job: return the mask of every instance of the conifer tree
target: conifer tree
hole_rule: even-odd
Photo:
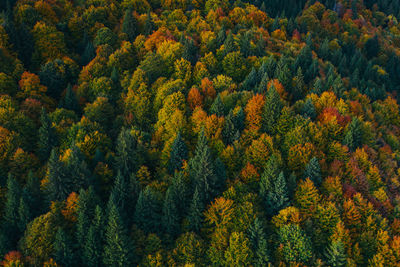
[[[232,32],[229,32],[228,36],[227,37],[224,42],[224,54],[226,55],[232,52],[236,51],[236,48]]]
[[[315,107],[311,99],[312,98],[307,98],[307,99],[304,104],[301,111],[303,116],[306,118],[311,118],[309,119],[314,120],[316,117],[316,112]]]
[[[79,104],[74,91],[73,92],[71,84],[68,84],[65,95],[60,104],[61,107],[67,109],[77,112],[79,111]]]
[[[304,173],[304,178],[310,178],[313,182],[314,184],[319,186],[322,182],[322,178],[320,165],[318,159],[315,157],[314,156],[306,166]]]
[[[238,129],[239,132],[243,131],[245,127],[245,114],[242,107],[241,107],[237,113],[236,115],[235,113],[234,120],[235,128]]]
[[[50,156],[48,163],[48,183],[47,188],[49,200],[53,201],[60,200],[64,200],[69,194],[73,186],[72,179],[66,172],[64,164],[60,161],[58,152],[54,149],[53,149]]]
[[[94,42],[88,41],[82,54],[81,59],[81,64],[82,66],[86,66],[89,63],[94,59],[96,55],[96,51],[94,47],[93,43]]]
[[[254,266],[260,267],[263,266],[267,266],[270,261],[269,251],[268,246],[267,239],[261,222],[257,217],[254,222],[249,228],[249,237],[252,248],[254,252]]]
[[[145,35],[147,36],[151,34],[152,34],[155,29],[155,26],[153,20],[151,16],[150,9],[147,13],[147,17],[146,18],[144,32],[145,30]]]
[[[23,193],[20,199],[19,205],[18,208],[18,226],[20,233],[23,233],[28,223],[34,218],[28,201],[27,196]]]
[[[66,171],[71,180],[71,188],[69,193],[73,191],[78,192],[82,188],[86,188],[92,184],[92,180],[91,173],[87,165],[83,154],[77,146],[73,144],[70,150],[71,151],[70,155],[66,164]]]
[[[199,232],[201,228],[201,226],[203,219],[203,215],[204,205],[202,200],[201,199],[200,194],[198,189],[196,188],[194,192],[192,201],[190,205],[188,219],[189,225],[189,229],[194,232]]]
[[[40,120],[41,122],[41,126],[39,129],[39,134],[38,151],[40,158],[44,161],[45,161],[49,158],[52,148],[56,146],[57,144],[57,137],[54,128],[52,127],[52,123],[46,112],[44,108],[42,108]]]
[[[95,211],[93,222],[90,226],[85,237],[85,244],[83,247],[83,256],[82,261],[85,266],[92,267],[97,267],[102,265],[102,252],[104,240],[103,219],[103,214],[100,206],[96,206]]]
[[[134,42],[137,34],[137,25],[136,20],[132,14],[132,10],[131,9],[127,9],[125,13],[122,25],[122,32],[126,34],[130,42]]]
[[[116,162],[117,170],[119,170],[123,176],[129,177],[132,173],[136,173],[137,170],[141,164],[141,160],[140,156],[138,152],[138,145],[136,140],[131,134],[129,129],[123,128],[120,133],[117,139],[116,152]]]
[[[180,222],[179,224],[180,219],[178,207],[177,202],[178,201],[177,194],[179,194],[179,192],[175,192],[175,188],[171,185],[167,190],[162,212],[163,213],[162,218],[162,224],[161,224],[165,232],[166,233],[173,237],[175,237],[179,232]]]
[[[156,233],[160,231],[161,221],[162,208],[162,204],[160,198],[157,193],[148,186],[143,190],[140,193],[136,206],[135,215],[134,213],[135,222],[138,226],[141,229],[147,233]]]
[[[263,116],[263,124],[265,131],[269,134],[273,134],[275,129],[275,125],[277,121],[279,118],[283,105],[279,94],[276,90],[274,86],[271,86],[267,93],[264,107]]]
[[[36,217],[37,216],[42,213],[43,205],[43,199],[42,192],[40,188],[40,181],[38,177],[34,175],[32,171],[28,172],[28,177],[27,182],[24,187],[22,193],[25,198],[30,210],[32,214],[32,218]]]
[[[232,110],[231,110],[227,116],[225,117],[224,126],[222,132],[222,136],[225,143],[225,144],[229,145],[239,138],[239,134],[237,129],[235,128],[234,117]]]
[[[54,258],[57,263],[63,266],[71,266],[75,264],[76,262],[75,254],[73,246],[73,242],[70,239],[67,233],[61,228],[59,228],[56,235],[54,243]]]
[[[271,181],[270,189],[265,196],[264,199],[266,206],[267,213],[271,215],[274,215],[282,209],[288,206],[289,202],[288,191],[285,178],[283,172],[281,172],[278,176],[273,178],[275,179]]]
[[[10,174],[9,174],[7,182],[7,191],[5,197],[6,201],[4,207],[4,213],[1,231],[5,233],[4,239],[3,241],[8,250],[14,249],[20,233],[19,229],[20,217],[18,212],[20,203],[21,195],[21,189],[19,184],[17,180]]]
[[[169,157],[168,167],[169,173],[172,174],[177,170],[178,171],[182,169],[184,159],[185,160],[187,160],[188,154],[187,147],[182,137],[180,132],[179,131],[171,147],[170,158]]]
[[[210,109],[210,113],[213,114],[218,115],[216,116],[220,117],[224,116],[224,105],[221,99],[220,95],[218,95],[215,99]]]
[[[346,255],[345,248],[343,244],[340,240],[336,241],[332,241],[330,245],[326,248],[326,252],[324,254],[326,259],[326,263],[330,266],[335,267],[339,267],[346,266]]]
[[[83,248],[85,244],[85,239],[89,229],[89,227],[95,215],[95,210],[96,206],[99,202],[98,198],[94,191],[93,187],[89,187],[88,190],[81,189],[79,193],[79,198],[78,202],[77,215],[76,232],[78,244]]]
[[[113,203],[109,207],[107,224],[105,231],[105,243],[103,257],[103,264],[106,266],[132,266],[134,258],[133,244],[128,234],[125,224],[123,223],[117,207]]]
[[[253,91],[256,90],[256,86],[258,82],[258,78],[257,71],[254,69],[256,68],[252,68],[251,72],[249,73],[243,82],[242,86],[243,90],[249,91]]]
[[[357,118],[353,118],[351,122],[348,126],[347,132],[343,141],[345,145],[347,145],[350,149],[354,151],[354,150],[362,145],[362,140],[363,136],[362,131],[362,125],[361,121]]]

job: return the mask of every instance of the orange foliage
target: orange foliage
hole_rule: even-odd
[[[245,108],[246,118],[246,124],[248,129],[255,132],[259,131],[261,127],[262,121],[262,115],[265,102],[265,98],[262,94],[257,94],[250,99]]]
[[[77,193],[73,192],[68,196],[67,200],[66,198],[65,206],[61,212],[65,219],[69,221],[74,222],[77,220],[76,213],[77,213],[78,203],[79,197]]]
[[[196,87],[192,87],[189,92],[188,95],[187,100],[190,108],[193,110],[197,107],[202,107],[203,103],[203,98],[199,91]]]
[[[38,75],[26,71],[22,74],[20,82],[19,80],[19,85],[23,92],[26,96],[36,96],[43,95],[47,90],[46,86],[40,85],[40,79]]]
[[[160,28],[148,37],[144,44],[146,50],[149,51],[153,51],[157,49],[164,41],[170,40],[174,40],[174,37],[168,29],[164,27],[162,27]]]
[[[249,162],[248,162],[241,172],[240,175],[244,183],[247,184],[253,182],[258,181],[260,176],[257,171],[257,170],[254,165]]]
[[[215,98],[216,94],[215,87],[214,89],[213,82],[207,78],[203,78],[201,81],[201,85],[202,93],[207,97],[212,99]]]

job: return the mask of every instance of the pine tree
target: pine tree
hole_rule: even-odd
[[[266,165],[263,173],[260,180],[260,189],[259,194],[262,199],[264,203],[267,207],[270,207],[271,203],[270,197],[270,192],[273,192],[275,188],[275,183],[274,183],[278,176],[280,171],[279,170],[279,163],[277,157],[273,154],[269,159]],[[275,212],[273,211],[268,209],[269,214],[273,214]]]
[[[232,32],[229,32],[228,36],[227,37],[224,42],[224,54],[226,55],[232,52],[236,51],[236,48]]]
[[[243,90],[250,91],[255,91],[257,83],[258,83],[258,78],[257,71],[254,69],[256,68],[252,68],[251,72],[248,74],[246,78],[243,82],[242,86]]]
[[[197,48],[194,43],[193,39],[189,38],[184,38],[184,45],[183,49],[182,58],[188,61],[193,65],[195,64],[197,57]]]
[[[73,92],[71,84],[68,84],[65,95],[61,102],[60,103],[60,107],[78,112],[79,110],[79,104],[74,91]]]
[[[314,156],[306,166],[304,173],[304,178],[308,178],[307,177],[311,179],[315,185],[319,186],[321,184],[322,180],[321,170],[319,162],[317,158],[315,157]]]
[[[175,188],[171,185],[167,190],[162,212],[163,213],[162,218],[162,224],[161,224],[164,230],[164,232],[168,234],[173,237],[177,236],[179,232],[180,223],[179,209],[178,211],[177,199],[178,201],[177,195],[180,192],[175,192]]]
[[[86,234],[85,239],[85,244],[83,247],[83,256],[82,261],[85,266],[91,267],[95,267],[102,266],[102,252],[104,240],[103,221],[103,214],[100,206],[96,206],[95,211],[93,222],[90,226]]]
[[[204,130],[202,130],[199,136],[196,148],[195,155],[189,162],[189,173],[190,179],[199,192],[198,191],[199,196],[204,203],[208,203],[215,194],[216,190],[216,186],[218,178],[214,171],[214,166],[213,161],[210,150],[207,144],[207,140],[204,133]]]
[[[21,189],[19,184],[17,180],[10,174],[9,174],[7,182],[7,191],[5,197],[6,201],[4,207],[4,213],[2,225],[2,230],[5,234],[5,238],[4,240],[8,250],[11,250],[15,248],[18,237],[20,233],[19,228],[19,215],[18,210],[20,203],[21,193]]]
[[[292,93],[293,99],[294,102],[302,98],[305,85],[304,82],[304,78],[301,67],[300,66],[297,70],[297,73],[295,77],[294,78],[294,83],[295,83],[292,89]]]
[[[73,244],[66,232],[61,228],[59,228],[56,235],[54,243],[54,258],[57,263],[63,266],[71,266],[76,263],[76,260],[74,256],[75,252],[74,251]]]
[[[346,145],[353,151],[362,145],[363,136],[362,129],[362,122],[357,118],[353,118],[350,124],[348,125],[347,132],[343,141],[344,144]]]
[[[157,195],[157,193],[152,189],[148,186],[143,190],[140,193],[136,206],[135,214],[134,215],[135,221],[139,228],[148,233],[156,233],[160,231],[161,221],[162,208],[161,197]]]
[[[39,155],[42,160],[43,161],[45,161],[49,158],[52,148],[56,146],[57,144],[57,138],[56,134],[49,117],[48,116],[44,108],[42,108],[40,120],[41,122],[41,126],[39,129],[39,134],[38,151]]]
[[[147,17],[146,18],[144,32],[145,30],[145,35],[147,36],[151,34],[152,34],[155,29],[155,26],[153,20],[151,16],[150,9],[147,13]]]
[[[137,170],[141,164],[141,158],[138,152],[138,145],[136,140],[131,134],[129,129],[123,128],[120,133],[117,139],[116,152],[116,162],[117,170],[119,170],[123,176],[129,177],[132,173],[136,173]]]
[[[239,40],[239,43],[240,51],[245,58],[247,58],[251,53],[251,48],[250,37],[250,33],[246,32],[247,33],[242,34]]]
[[[316,112],[315,107],[311,99],[312,98],[307,98],[307,99],[304,104],[301,110],[302,115],[306,118],[311,118],[309,119],[314,120],[316,117]]]
[[[224,141],[226,145],[229,145],[239,138],[239,134],[237,129],[235,128],[234,117],[232,110],[231,110],[227,116],[225,117],[224,126],[222,130],[222,136]]]
[[[136,20],[132,14],[132,10],[131,9],[127,9],[125,13],[122,25],[122,32],[126,34],[130,42],[134,42],[137,34],[137,24]]]
[[[245,114],[242,107],[241,107],[237,113],[234,117],[234,120],[235,128],[238,129],[239,132],[243,131],[245,127]]]
[[[184,159],[185,160],[187,160],[188,154],[187,147],[182,137],[180,132],[179,131],[171,147],[170,158],[169,157],[168,167],[169,173],[172,174],[176,171],[178,171],[182,169]]]
[[[86,191],[82,189],[80,190],[79,195],[78,206],[77,211],[77,215],[76,232],[78,244],[82,249],[85,244],[85,239],[89,229],[90,223],[95,216],[95,210],[96,206],[100,201],[94,191],[93,187],[89,187]]]
[[[254,252],[254,266],[260,267],[263,266],[267,266],[270,261],[269,251],[268,246],[267,239],[261,222],[257,217],[254,222],[249,228],[249,237],[252,248]]]
[[[92,178],[91,173],[87,165],[83,154],[78,147],[74,144],[70,149],[71,153],[66,164],[66,171],[71,180],[71,185],[70,192],[75,191],[73,192],[78,192],[82,188],[86,188],[92,184]]]
[[[196,187],[193,197],[189,210],[188,220],[189,224],[189,229],[194,232],[199,232],[201,228],[201,226],[203,219],[203,215],[204,205],[202,200],[201,199],[200,194],[198,189]]]
[[[32,171],[28,172],[28,177],[27,182],[24,187],[22,193],[25,198],[30,210],[32,214],[32,218],[36,217],[41,214],[42,214],[43,206],[43,199],[42,192],[40,188],[40,181],[38,177],[34,175]]]
[[[271,215],[274,215],[282,209],[287,207],[289,204],[288,190],[283,172],[281,172],[278,177],[273,180],[270,189],[265,196],[264,200],[266,204],[266,208],[267,212]]]
[[[274,133],[275,125],[277,121],[279,118],[283,105],[279,94],[276,90],[274,86],[271,86],[267,93],[264,107],[263,116],[263,125],[265,130],[268,134],[272,134]]]
[[[20,199],[20,202],[18,208],[18,224],[19,232],[22,233],[24,232],[27,225],[30,221],[34,218],[28,201],[27,196],[23,193]]]
[[[220,117],[224,116],[224,105],[221,99],[220,95],[218,95],[215,99],[210,109],[210,113],[213,114],[218,115],[216,116]]]
[[[347,261],[346,260],[346,254],[344,244],[339,240],[337,241],[333,241],[327,248],[325,253],[324,254],[326,259],[326,263],[330,266],[335,267],[339,267],[346,266]]]
[[[81,65],[84,66],[85,66],[93,60],[96,56],[96,51],[92,42],[90,41],[88,41],[82,54],[81,59]]]
[[[105,242],[103,258],[103,264],[106,266],[133,266],[134,254],[132,241],[130,238],[127,231],[116,206],[113,203],[109,208],[108,215],[108,219],[105,231]]]

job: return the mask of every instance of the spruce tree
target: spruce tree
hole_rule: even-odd
[[[3,218],[2,227],[1,231],[5,233],[4,241],[9,250],[14,249],[20,233],[19,228],[19,215],[18,211],[20,203],[21,193],[21,189],[19,184],[17,180],[10,174],[9,174],[7,182],[7,191],[5,197],[6,201],[4,207],[4,213]]]
[[[274,86],[271,86],[267,93],[263,112],[263,123],[264,129],[267,133],[271,135],[274,134],[275,126],[276,123],[280,116],[283,105],[279,94],[276,90]]]
[[[178,171],[182,169],[184,159],[185,160],[187,160],[188,154],[187,147],[182,137],[180,132],[179,131],[171,147],[170,157],[169,159],[168,166],[168,170],[170,174],[172,174],[176,171]]]
[[[57,138],[56,134],[49,117],[48,116],[44,108],[42,108],[40,120],[41,124],[41,128],[40,126],[39,131],[38,153],[42,161],[46,161],[49,158],[52,148],[56,146],[57,144]]]
[[[109,208],[108,214],[108,218],[106,227],[105,232],[105,243],[103,255],[103,264],[106,266],[133,266],[134,254],[132,241],[129,236],[126,227],[122,221],[121,217],[116,206],[113,203]]]
[[[20,199],[19,205],[18,208],[18,224],[19,232],[22,233],[24,232],[27,225],[30,221],[34,218],[26,194],[23,193]]]
[[[81,65],[84,66],[85,66],[91,62],[96,56],[96,51],[92,42],[90,41],[88,41],[82,54],[81,59]]]
[[[224,105],[221,99],[220,95],[218,95],[215,99],[210,109],[210,113],[213,114],[218,115],[216,116],[220,117],[224,116]]]
[[[289,201],[288,190],[285,178],[283,172],[281,172],[272,182],[270,189],[267,193],[264,199],[266,205],[267,213],[271,215],[274,215],[278,213],[281,209],[285,208],[289,205]]]
[[[314,120],[315,119],[317,114],[316,113],[315,107],[311,99],[312,98],[307,98],[307,99],[304,104],[301,110],[302,115],[306,118],[311,118],[309,119]]]
[[[129,129],[123,128],[120,133],[117,139],[116,152],[116,162],[117,170],[119,170],[123,176],[129,177],[132,173],[136,173],[137,170],[141,164],[142,160],[140,155],[138,152],[138,144],[135,138],[131,134]]]
[[[77,213],[76,233],[78,244],[82,249],[85,244],[85,239],[91,222],[95,216],[95,211],[96,205],[98,205],[100,201],[98,197],[95,193],[93,187],[89,187],[88,190],[80,189],[79,194]]]
[[[136,207],[134,220],[138,227],[147,233],[158,233],[160,230],[161,222],[162,206],[161,199],[154,190],[148,186],[143,190],[141,191],[137,202]]]
[[[268,246],[267,239],[261,222],[257,217],[254,222],[249,228],[249,239],[251,243],[253,251],[254,251],[254,266],[260,267],[265,266],[267,266],[270,261],[269,251]]]
[[[313,182],[314,184],[318,186],[321,185],[322,181],[322,177],[320,165],[318,159],[315,157],[314,156],[306,166],[304,173],[304,178],[310,178]]]
[[[362,122],[357,118],[353,118],[350,124],[348,125],[347,132],[343,141],[344,144],[348,146],[350,150],[354,151],[354,150],[362,145],[363,138],[362,127]]]
[[[84,155],[74,143],[70,149],[71,153],[66,164],[66,171],[71,180],[71,188],[69,193],[73,191],[78,192],[82,188],[86,188],[93,183],[92,179],[91,172],[88,167],[85,160]]]
[[[229,145],[233,143],[239,136],[239,134],[236,128],[235,129],[234,116],[232,111],[232,109],[226,117],[225,116],[224,126],[222,130],[222,137],[226,145]]]
[[[198,233],[200,231],[202,222],[203,220],[203,215],[204,205],[202,200],[200,196],[199,190],[196,188],[194,192],[192,201],[190,205],[188,219],[189,225],[189,229],[194,232]]]
[[[161,224],[164,230],[164,232],[168,234],[173,237],[177,236],[179,232],[180,224],[180,219],[178,207],[178,202],[177,204],[178,199],[177,194],[181,193],[179,192],[175,192],[175,188],[171,185],[167,190],[162,212],[162,224]]]
[[[74,91],[73,92],[71,84],[68,84],[65,95],[60,104],[60,107],[77,112],[79,111],[79,104]]]
[[[253,91],[256,90],[256,86],[258,82],[258,78],[257,71],[254,69],[256,68],[252,68],[251,72],[249,73],[243,82],[242,86],[243,90],[249,91]]]
[[[344,244],[339,240],[337,241],[333,241],[326,250],[324,254],[325,256],[327,265],[334,267],[339,267],[346,266],[346,254]]]
[[[145,35],[147,36],[151,34],[152,34],[155,29],[155,26],[153,20],[151,16],[150,9],[147,13],[147,17],[146,18],[144,32],[145,30]]]
[[[82,248],[83,252],[82,253],[82,262],[85,266],[92,267],[97,267],[102,266],[102,252],[104,240],[104,235],[103,224],[104,226],[103,217],[103,213],[101,207],[96,205],[94,218],[92,223],[89,227],[86,233],[84,246]]]
[[[32,218],[36,217],[41,214],[42,214],[43,208],[43,197],[42,192],[40,188],[40,181],[38,177],[34,175],[32,171],[28,172],[28,177],[27,182],[24,187],[22,193],[25,198],[30,210],[32,214]]]
[[[224,42],[224,54],[226,55],[232,52],[236,51],[236,48],[232,32],[229,32],[228,36],[227,37]]]
[[[76,262],[75,253],[72,240],[70,240],[70,238],[68,234],[61,228],[59,228],[56,235],[54,243],[54,260],[59,264],[63,266],[71,266],[75,264]]]
[[[122,25],[122,32],[126,34],[127,36],[129,41],[133,43],[134,42],[137,35],[137,24],[136,20],[132,14],[132,10],[131,9],[127,9],[125,13]]]

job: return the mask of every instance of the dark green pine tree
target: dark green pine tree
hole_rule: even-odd
[[[376,34],[374,37],[367,40],[364,47],[367,57],[370,59],[377,56],[380,50],[380,46],[379,42],[378,37]]]
[[[243,90],[248,91],[254,91],[256,90],[256,86],[258,82],[258,78],[257,71],[254,69],[256,68],[252,68],[251,72],[249,73],[243,82],[242,86]]]
[[[182,137],[180,132],[179,131],[171,147],[170,157],[169,159],[168,166],[168,170],[170,174],[172,174],[176,171],[178,171],[182,169],[184,159],[185,160],[187,160],[188,156],[188,152],[187,147]]]
[[[203,129],[200,133],[196,148],[195,155],[189,162],[189,176],[191,181],[195,188],[197,188],[200,197],[204,204],[208,203],[216,193],[216,186],[218,182],[218,178],[215,173],[213,161],[210,150],[207,144],[207,140]]]
[[[71,84],[68,84],[65,95],[60,104],[60,107],[77,112],[79,112],[79,104],[74,91],[73,92]]]
[[[184,176],[183,172],[175,172],[172,182],[172,187],[174,188],[175,196],[177,199],[176,204],[178,208],[178,210],[181,216],[182,216],[186,213],[188,209],[187,200],[191,197],[190,194],[190,189],[185,176]]]
[[[93,60],[96,56],[96,51],[92,41],[88,41],[82,54],[81,59],[81,65],[84,66],[85,66]]]
[[[73,191],[78,192],[82,188],[86,188],[93,183],[91,173],[87,165],[83,154],[78,147],[74,144],[71,148],[71,153],[67,163],[66,162],[67,174],[71,178],[72,186],[69,193]]]
[[[283,105],[279,94],[276,90],[274,86],[271,86],[267,93],[263,112],[262,116],[264,129],[267,133],[271,135],[274,134],[275,129],[275,125],[280,116]]]
[[[108,215],[108,219],[105,231],[105,243],[103,255],[103,264],[106,266],[133,266],[134,254],[133,243],[129,236],[128,231],[125,225],[122,221],[121,217],[116,206],[112,204],[109,207]]]
[[[218,94],[210,108],[210,113],[213,114],[218,115],[216,116],[220,117],[224,116],[224,105],[219,94]]]
[[[44,108],[42,108],[40,120],[41,122],[41,126],[39,129],[39,137],[38,135],[39,140],[38,145],[38,153],[42,161],[46,161],[49,157],[52,149],[54,147],[57,145],[57,137],[54,128],[52,127],[52,123],[46,112]]]
[[[91,222],[95,216],[95,210],[96,206],[101,202],[98,197],[94,191],[93,187],[89,187],[87,191],[82,189],[79,192],[79,196],[77,212],[76,235],[78,243],[82,250],[85,244],[85,239],[89,229]]]
[[[242,107],[241,106],[239,110],[236,115],[235,113],[234,120],[235,128],[238,129],[239,132],[242,132],[244,130],[245,126],[245,114]]]
[[[301,114],[306,118],[311,118],[309,119],[314,120],[315,119],[317,114],[316,113],[315,107],[313,103],[311,98],[307,98],[307,99],[304,104],[301,110]]]
[[[18,226],[20,233],[23,233],[24,232],[27,225],[34,217],[33,216],[26,194],[22,193],[22,194],[18,208]]]
[[[62,266],[73,266],[76,262],[74,247],[73,242],[70,238],[68,234],[61,228],[59,228],[56,235],[54,243],[54,260],[59,264]]]
[[[255,56],[260,57],[264,57],[266,53],[266,46],[265,41],[262,35],[260,34],[259,38],[257,40],[255,49],[254,54]]]
[[[258,267],[267,266],[270,261],[270,259],[268,245],[263,226],[261,222],[257,217],[254,222],[249,228],[249,238],[255,255],[254,260],[254,266]]]
[[[188,61],[193,65],[196,63],[197,55],[197,47],[196,47],[192,38],[188,38],[184,37],[184,45],[183,49],[182,58],[183,58]]]
[[[240,36],[239,43],[240,51],[242,55],[246,58],[249,56],[250,56],[251,52],[250,34],[248,31]]]
[[[224,191],[227,177],[226,169],[224,164],[219,157],[217,157],[214,162],[214,169],[217,180],[215,184],[215,190],[217,195]]]
[[[126,34],[128,38],[128,41],[133,42],[134,42],[137,35],[137,23],[135,18],[132,14],[132,10],[131,9],[127,9],[125,13],[122,25],[122,32]]]
[[[7,245],[9,251],[15,248],[18,237],[20,233],[19,228],[19,216],[18,209],[20,204],[21,194],[21,189],[19,184],[17,180],[10,174],[9,174],[7,182],[7,191],[5,197],[6,201],[4,207],[3,219],[2,226],[2,230],[6,235]]]
[[[151,34],[152,34],[155,29],[155,26],[153,20],[151,16],[150,9],[147,13],[147,17],[146,18],[144,31],[146,36],[150,35]]]
[[[311,66],[312,62],[312,50],[310,46],[309,45],[305,45],[301,50],[294,63],[293,69],[296,70],[299,68],[306,70],[307,69]]]
[[[176,237],[179,233],[180,225],[180,217],[178,203],[177,203],[179,200],[177,194],[181,193],[180,192],[176,192],[174,187],[173,185],[168,188],[164,202],[162,213],[162,222],[161,224],[165,233],[166,233],[172,237]]]
[[[36,176],[34,175],[32,171],[31,170],[28,174],[28,178],[22,193],[26,199],[26,201],[28,204],[33,217],[34,218],[43,213],[43,197],[42,192],[40,188],[40,179]]]
[[[123,128],[120,133],[117,139],[116,152],[116,164],[117,170],[119,170],[123,176],[128,177],[133,173],[136,173],[137,169],[138,169],[142,162],[141,156],[138,152],[138,145],[137,141],[131,134],[129,129]]]
[[[162,206],[161,197],[153,190],[148,186],[143,190],[141,191],[139,197],[137,201],[135,213],[134,220],[138,227],[147,233],[158,233],[160,230],[161,222]]]
[[[225,42],[226,38],[226,29],[224,25],[223,25],[217,34],[217,38],[216,36],[218,46],[220,47]]]
[[[313,157],[306,166],[304,173],[304,178],[309,178],[313,181],[315,185],[321,185],[322,181],[322,177],[320,165],[318,159],[315,157]]]
[[[235,128],[234,117],[232,110],[231,110],[225,118],[223,130],[222,128],[222,137],[226,145],[229,145],[239,138],[239,133],[237,129]]]
[[[224,53],[225,55],[235,51],[237,50],[236,47],[233,36],[232,32],[229,32],[228,36],[227,37],[224,42]]]
[[[190,232],[191,231],[198,233],[199,233],[203,221],[203,217],[204,205],[202,200],[200,196],[199,190],[196,188],[194,192],[192,201],[189,210],[188,219]]]
[[[326,264],[329,266],[335,267],[339,267],[346,266],[347,260],[344,244],[339,240],[340,241],[333,241],[326,250],[324,254],[324,255],[326,259]]]
[[[268,160],[260,179],[260,189],[259,194],[263,201],[265,205],[267,205],[268,199],[268,193],[273,190],[274,190],[274,180],[276,180],[279,175],[280,171],[280,165],[278,159],[275,155],[272,155]]]
[[[268,191],[264,199],[266,206],[267,213],[271,215],[272,216],[277,214],[281,209],[285,208],[290,205],[289,201],[288,190],[285,177],[284,176],[283,172],[281,172],[278,176],[273,178],[276,179],[271,182],[270,191]]]
[[[263,65],[265,64],[265,67],[262,68],[265,68],[265,73],[267,73],[269,77],[274,77],[277,66],[277,63],[272,54],[265,62]]]
[[[104,241],[104,234],[103,227],[104,223],[102,210],[100,206],[96,206],[95,211],[95,215],[93,221],[88,230],[85,237],[85,244],[82,248],[83,251],[82,255],[82,262],[84,266],[91,267],[98,267],[102,266],[102,252]]]
[[[351,122],[348,126],[347,130],[343,143],[348,146],[350,150],[354,151],[357,148],[361,146],[363,142],[362,123],[357,117],[353,118]]]
[[[262,77],[257,89],[257,92],[261,94],[266,94],[268,89],[268,83],[270,80],[270,79],[267,73],[265,72]]]
[[[72,190],[73,186],[72,177],[69,176],[66,171],[66,167],[64,165],[60,160],[58,152],[54,149],[53,149],[50,156],[48,163],[48,180],[49,180],[47,188],[48,196],[50,201],[61,201],[66,199],[66,198]]]
[[[303,92],[305,87],[304,78],[301,67],[300,66],[297,70],[297,73],[295,77],[294,78],[294,85],[292,88],[292,92],[293,102],[294,102],[302,98],[303,98]]]

